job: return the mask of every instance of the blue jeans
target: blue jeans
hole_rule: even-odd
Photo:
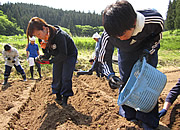
[[[8,78],[11,72],[12,67],[7,65],[5,65],[5,70],[4,77],[7,78]],[[22,67],[21,66],[21,65],[16,66],[15,64],[14,66],[17,72],[19,72],[22,76],[26,74],[25,73]]]
[[[61,62],[54,63],[53,66],[53,81],[51,86],[52,88],[52,93],[54,94],[59,93],[64,96],[73,96],[74,94],[72,90],[72,78],[75,67],[76,62],[77,58],[78,57],[68,57],[65,61]]]
[[[155,107],[151,112],[147,113],[141,112],[134,109],[130,107],[125,105],[121,105],[119,109],[119,114],[124,117],[128,120],[135,120],[133,119],[139,120],[151,127],[154,128],[158,127],[159,123],[158,110],[158,102]],[[123,81],[124,82],[126,83],[130,75],[131,71],[131,70],[133,67],[133,66],[142,54],[142,49],[141,51],[128,53],[127,51],[126,53],[118,51],[118,63],[119,67],[120,75]],[[148,63],[152,65],[154,67],[156,67],[158,62],[158,48],[154,54],[149,57]]]

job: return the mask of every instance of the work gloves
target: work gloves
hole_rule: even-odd
[[[10,62],[15,63],[17,61],[14,59]],[[7,60],[10,61],[12,59],[9,57],[7,57]]]
[[[49,60],[45,61],[46,60],[42,61],[35,61],[41,64],[50,64],[50,61]]]
[[[159,113],[159,118],[160,118],[166,114],[167,112],[167,110],[166,109],[162,109]]]
[[[15,59],[11,62],[14,63],[15,63]]]
[[[39,55],[39,56],[35,58],[35,62],[42,64],[51,64],[51,62],[49,60],[45,59],[43,55]]]
[[[120,88],[120,92],[121,91],[123,87],[121,86],[124,84],[120,78],[114,75],[110,75],[109,78],[109,85],[111,89],[115,89]]]
[[[142,62],[143,58],[144,57],[145,57],[147,62],[148,62],[151,56],[150,52],[148,51],[150,50],[144,49],[142,55],[141,54],[139,58]]]

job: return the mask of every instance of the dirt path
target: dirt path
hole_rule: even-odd
[[[139,126],[134,124],[135,123],[130,122],[118,115],[118,107],[117,103],[118,95],[118,90],[112,90],[109,86],[107,80],[103,78],[98,78],[94,75],[90,76],[85,76],[73,77],[73,86],[74,96],[70,98],[68,102],[68,106],[64,108],[58,104],[54,100],[56,96],[51,94],[51,87],[52,78],[44,78],[40,81],[30,80],[27,82],[17,81],[10,81],[9,86],[5,88],[0,91],[0,128],[3,129],[28,130],[34,130],[41,129],[39,130],[52,129],[65,130],[69,129],[74,130],[95,130],[93,129],[102,130],[106,129],[111,130],[119,130],[128,129],[132,130],[141,129]],[[161,122],[166,125],[170,128],[174,130],[179,129],[180,115],[180,101],[178,98],[162,119],[161,117]],[[173,71],[164,71],[167,76],[168,80],[165,88],[161,94],[159,100],[160,108],[161,110],[166,96],[171,88],[176,84],[178,76],[180,75],[180,70]],[[168,128],[162,125],[157,129],[163,130]]]

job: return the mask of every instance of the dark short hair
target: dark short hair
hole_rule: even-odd
[[[5,51],[9,51],[11,48],[12,47],[8,44],[6,44],[5,46],[4,44],[4,49]]]
[[[131,4],[127,1],[117,1],[116,3],[108,6],[106,8],[104,11],[103,16],[103,25],[105,29],[105,30],[108,34],[108,35],[116,37],[118,36],[122,36],[126,30],[129,30],[134,27],[134,24],[136,20],[137,15]]]
[[[90,59],[89,62],[94,62],[94,59]]]

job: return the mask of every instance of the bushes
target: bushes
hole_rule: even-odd
[[[95,47],[96,41],[90,37],[73,37],[73,39],[77,48],[78,48],[78,50],[84,49],[85,50],[90,50],[88,49],[92,50],[96,48]]]

